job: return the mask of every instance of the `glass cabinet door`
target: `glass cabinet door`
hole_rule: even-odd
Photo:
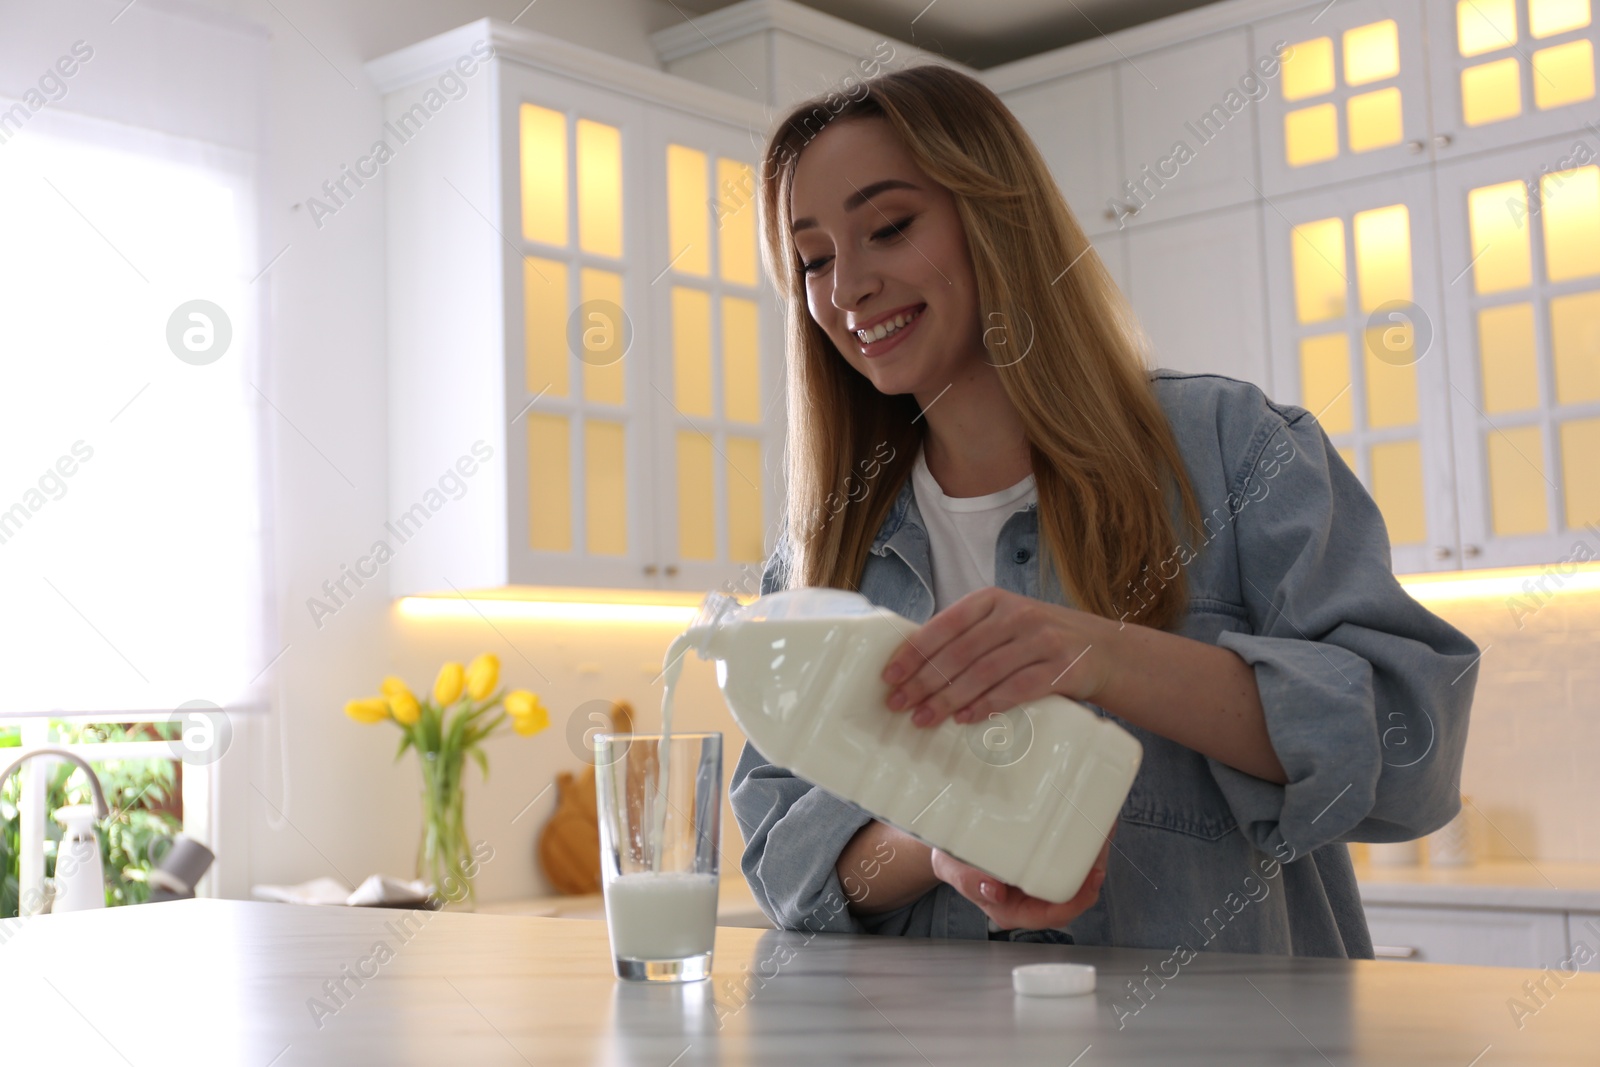
[[[1261,172],[1265,194],[1305,189],[1427,163],[1430,157],[1422,7],[1416,0],[1348,0],[1255,24],[1253,28],[1253,55],[1270,54],[1275,41],[1286,41],[1290,48],[1272,92],[1261,101]]]
[[[1435,222],[1427,174],[1414,172],[1408,176],[1369,181],[1331,191],[1269,200],[1266,212],[1269,318],[1273,344],[1275,399],[1304,407],[1317,418],[1347,466],[1357,473],[1384,515],[1397,574],[1458,566],[1446,367],[1441,337]]]
[[[648,387],[653,410],[655,549],[665,587],[695,590],[717,587],[742,571],[758,570],[772,544],[767,530],[776,520],[781,496],[777,469],[781,448],[781,345],[777,318],[759,271],[755,155],[747,135],[686,117],[653,123],[651,208],[656,252],[650,297],[655,326],[653,376]]]
[[[1600,520],[1600,168],[1592,154],[1577,160],[1568,136],[1439,168],[1442,274],[1449,282],[1449,333],[1457,465],[1462,475],[1462,537],[1465,552],[1478,551],[1477,565],[1543,563],[1568,558],[1578,532]]]
[[[639,329],[649,277],[645,270],[649,231],[638,191],[644,111],[628,99],[563,83],[536,72],[507,68],[504,103],[507,224],[500,237],[517,262],[507,286],[508,553],[514,582],[539,585],[648,587],[650,557],[648,501],[648,381]]]
[[[1429,8],[1433,112],[1439,159],[1593,128],[1600,116],[1596,106],[1595,53],[1600,34],[1590,0],[1439,0]]]

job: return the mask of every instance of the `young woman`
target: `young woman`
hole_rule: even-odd
[[[764,260],[787,302],[788,504],[785,526],[761,589],[824,585],[854,590],[918,623],[884,671],[892,691],[884,714],[910,714],[918,726],[974,721],[1053,692],[1086,703],[1131,731],[1145,747],[1142,766],[1091,876],[1063,905],[1028,897],[773,765],[746,744],[730,796],[746,842],[742,868],[765,912],[784,928],[1336,956],[1373,955],[1345,842],[1409,840],[1441,826],[1454,814],[1478,650],[1468,638],[1414,602],[1392,577],[1386,530],[1377,508],[1306,410],[1269,401],[1256,387],[1224,377],[1147,370],[1138,327],[1016,118],[978,81],[930,64],[878,76],[841,107],[838,95],[802,104],[778,125],[767,146],[760,186]]]

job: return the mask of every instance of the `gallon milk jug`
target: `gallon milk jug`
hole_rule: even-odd
[[[744,606],[718,593],[709,594],[689,630],[673,645],[680,655],[692,646],[702,659],[716,659],[719,685],[739,727],[769,762],[860,806],[878,818],[1039,898],[1061,903],[1076,895],[1112,827],[1140,764],[1143,748],[1131,734],[1079,703],[1053,694],[968,725],[946,719],[935,727],[917,727],[908,712],[891,712],[885,703],[891,689],[880,678],[891,654],[919,625],[854,593],[824,587],[774,592]]]

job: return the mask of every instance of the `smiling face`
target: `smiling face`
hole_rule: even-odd
[[[885,119],[869,118],[834,121],[804,149],[797,161],[790,195],[796,251],[803,271],[809,312],[847,361],[884,394],[914,394],[925,407],[943,390],[985,362],[976,281],[963,226],[952,194],[922,171]]]

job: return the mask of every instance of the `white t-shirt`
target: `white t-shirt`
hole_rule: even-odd
[[[926,464],[924,451],[919,447],[912,474],[915,497],[929,534],[935,612],[942,610],[969,593],[994,584],[997,540],[1001,529],[1013,513],[1037,501],[1036,483],[1032,474],[1005,490],[977,497],[953,498],[942,491]],[[990,918],[987,927],[992,934],[1002,929]]]
[[[1013,513],[1038,500],[1033,474],[1005,490],[977,497],[949,497],[942,491],[926,464],[924,451],[919,447],[912,474],[916,502],[929,534],[935,612],[942,610],[972,591],[995,584],[996,546],[1001,528]]]

